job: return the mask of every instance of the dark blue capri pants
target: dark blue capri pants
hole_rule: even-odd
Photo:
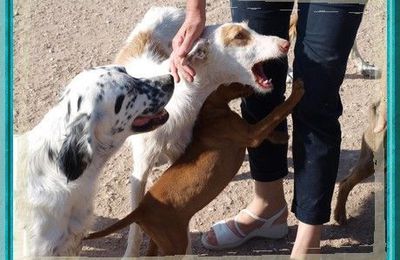
[[[301,101],[296,107],[292,115],[293,121],[293,136],[294,194],[292,206],[292,211],[300,221],[308,224],[319,225],[329,221],[330,217],[332,196],[337,175],[341,140],[341,129],[338,119],[342,112],[342,107],[339,90],[344,78],[348,57],[361,21],[364,4],[299,3],[298,10],[297,38],[295,48],[295,58],[293,66],[294,78],[301,78],[304,82],[305,94]],[[268,35],[274,35],[288,39],[288,34],[290,15],[293,6],[293,2],[245,1],[231,0],[232,16],[234,22],[248,21],[249,27],[261,34]],[[252,177],[257,181],[268,182],[280,179],[287,175],[287,145],[278,145],[265,141],[261,146],[255,149],[248,148],[249,158]],[[254,96],[244,99],[241,105],[243,117],[250,123],[254,123],[262,119],[276,106],[284,101],[285,83],[288,64],[286,60],[264,68],[273,79],[274,89],[271,94]],[[278,131],[287,131],[286,121],[278,127]]]

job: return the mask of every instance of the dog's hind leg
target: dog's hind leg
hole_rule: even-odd
[[[131,202],[132,210],[137,208],[144,195],[147,179],[152,169],[157,158],[156,152],[151,149],[144,149],[146,148],[145,144],[137,146],[135,142],[133,145],[133,153],[134,167],[133,172],[131,178]],[[132,224],[129,231],[127,244],[127,248],[125,252],[124,257],[135,257],[139,256],[140,246],[142,239],[142,235],[140,227],[136,224]]]
[[[374,173],[374,163],[373,161],[374,157],[373,152],[371,148],[368,144],[365,139],[365,133],[362,139],[361,153],[356,166],[351,169],[349,175],[345,179],[340,182],[339,188],[339,192],[337,202],[334,213],[334,218],[341,226],[347,222],[346,209],[346,202],[349,194],[353,187],[366,178],[370,176]]]
[[[186,255],[189,244],[187,228],[180,227],[182,228],[177,228],[166,233],[168,234],[162,238],[163,242],[159,244],[161,253],[166,256],[171,256]]]
[[[158,254],[158,247],[154,241],[155,240],[150,239],[148,248],[146,256],[157,256]]]

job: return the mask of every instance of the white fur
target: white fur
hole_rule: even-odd
[[[193,48],[191,52],[194,56],[187,60],[196,72],[193,84],[184,80],[176,85],[174,93],[166,108],[170,112],[170,117],[167,123],[153,132],[132,136],[130,140],[135,149],[133,150],[134,168],[131,180],[132,202],[132,208],[136,208],[143,197],[146,181],[155,163],[166,158],[170,163],[175,161],[184,151],[191,139],[192,129],[198,113],[207,96],[220,85],[235,82],[254,86],[255,90],[262,93],[268,92],[256,86],[255,79],[251,71],[252,66],[256,63],[271,58],[277,58],[283,55],[278,46],[283,40],[277,37],[265,36],[260,35],[248,28],[246,24],[242,23],[240,25],[247,29],[253,38],[249,46],[237,47],[225,47],[222,41],[221,28],[230,24],[207,26],[200,41]],[[145,15],[143,19],[135,28],[127,39],[127,43],[131,42],[140,32],[151,32],[152,40],[162,46],[163,50],[171,53],[171,41],[183,22],[185,15],[183,11],[178,9],[169,7],[165,8],[153,7]],[[169,68],[169,60],[159,63],[151,49],[147,48],[145,52],[138,57],[132,57],[125,65],[129,74],[135,76],[152,76],[168,72]],[[130,229],[128,240],[128,246],[124,256],[138,256],[141,237],[137,224],[133,224]]]
[[[71,256],[79,254],[81,247],[81,240],[92,224],[93,198],[95,192],[97,179],[105,163],[114,152],[119,149],[126,138],[134,133],[131,127],[136,116],[142,115],[147,107],[142,102],[150,103],[147,95],[136,93],[142,81],[136,81],[126,73],[123,67],[108,66],[93,69],[82,73],[75,77],[67,87],[63,98],[47,113],[39,124],[30,131],[14,138],[15,147],[14,152],[14,206],[15,212],[14,229],[14,242],[16,259],[22,256]],[[80,152],[89,158],[87,166],[76,179],[67,178],[62,166],[63,159],[72,159],[63,157],[61,150],[69,145],[68,140],[77,140],[81,147],[72,147],[71,153],[76,153]],[[126,95],[119,113],[115,113],[116,96]],[[116,120],[127,122],[122,132],[112,133],[113,127],[118,126]],[[159,100],[161,108],[165,104],[172,93]],[[125,107],[130,98],[135,98],[134,105],[130,108]],[[75,128],[79,123],[85,124],[83,128]],[[70,116],[67,117],[68,103],[70,108]],[[81,96],[80,108],[78,110],[78,100]],[[76,132],[82,136],[73,136]],[[103,83],[102,89],[98,83]],[[102,100],[97,98],[102,94]],[[132,116],[128,121],[127,116]]]

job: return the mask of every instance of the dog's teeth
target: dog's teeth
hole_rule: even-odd
[[[270,79],[269,78],[268,83],[272,83],[272,79]]]

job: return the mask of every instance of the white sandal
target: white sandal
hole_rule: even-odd
[[[214,231],[218,245],[215,246],[208,243],[206,234],[202,235],[201,241],[204,247],[211,250],[220,250],[225,249],[234,248],[244,243],[252,238],[258,237],[274,239],[278,239],[282,238],[287,235],[288,231],[287,223],[281,224],[272,225],[276,219],[278,219],[286,210],[287,206],[283,208],[273,216],[268,219],[264,219],[257,216],[253,213],[245,208],[240,212],[243,212],[255,219],[264,222],[260,227],[255,229],[246,235],[240,229],[236,220],[239,214],[235,216],[233,221],[236,229],[240,236],[240,237],[231,230],[227,225],[226,220],[222,220],[214,224],[212,228]]]

